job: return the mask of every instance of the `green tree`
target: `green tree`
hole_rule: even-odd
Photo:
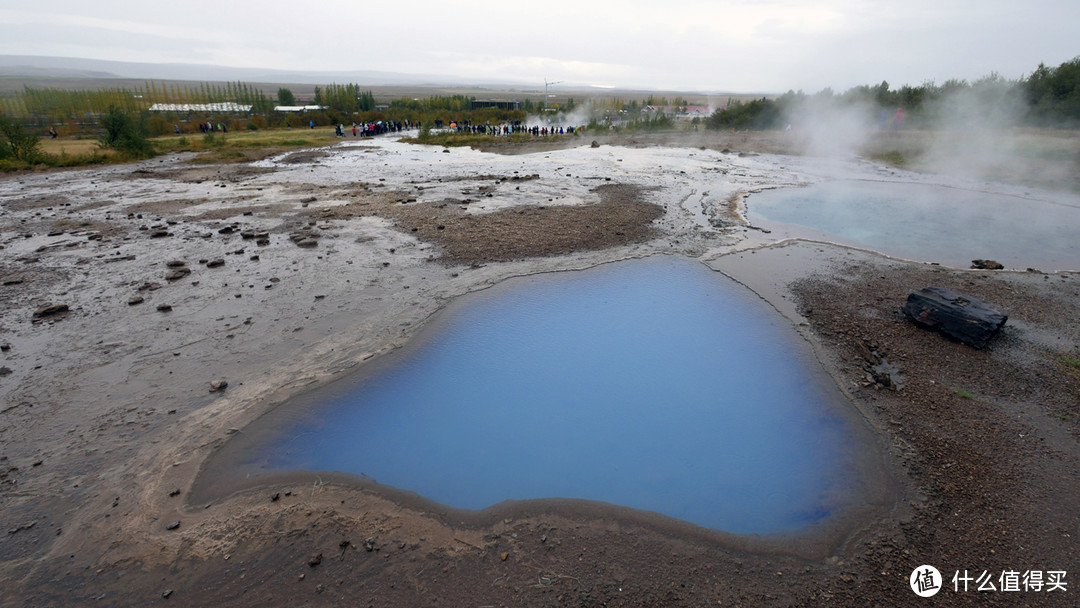
[[[287,88],[279,88],[277,95],[278,104],[285,106],[295,106],[296,104],[295,96],[291,90]]]
[[[101,145],[136,157],[149,157],[154,155],[154,150],[141,123],[130,114],[115,106],[110,106],[108,112],[101,116],[100,123],[105,132],[100,139]]]
[[[10,159],[32,163],[41,158],[39,137],[31,133],[27,133],[22,124],[14,120],[9,120],[0,115],[0,132],[6,141],[0,142],[0,159]]]

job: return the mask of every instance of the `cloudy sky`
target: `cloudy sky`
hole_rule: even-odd
[[[0,54],[66,56],[120,61],[186,63],[296,70],[365,70],[462,76],[481,83],[503,78],[542,84],[546,80],[577,84],[662,89],[748,92],[816,91],[828,87],[841,91],[856,85],[888,81],[893,87],[954,78],[973,80],[994,72],[1011,79],[1030,73],[1041,61],[1052,67],[1080,55],[1080,0],[879,0],[660,0],[500,2],[469,0],[415,0],[398,4],[326,0],[314,3],[270,0],[254,3],[190,0],[179,2],[99,0],[95,2],[58,0],[44,3],[10,2],[0,10]]]

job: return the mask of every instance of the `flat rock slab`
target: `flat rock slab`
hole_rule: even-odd
[[[935,330],[947,336],[977,348],[982,348],[994,337],[1009,318],[1001,307],[981,299],[944,288],[928,287],[909,295],[902,311],[914,320],[916,324],[925,328]]]

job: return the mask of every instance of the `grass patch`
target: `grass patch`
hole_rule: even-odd
[[[1076,379],[1080,379],[1080,353],[1062,353],[1057,356],[1055,360],[1058,365],[1064,368],[1066,374]]]
[[[870,159],[880,163],[901,168],[905,168],[908,163],[907,157],[901,151],[886,151],[888,152],[873,153],[869,155]]]
[[[1072,370],[1080,371],[1080,357],[1073,356],[1068,354],[1062,354],[1057,359],[1058,363]]]
[[[199,154],[198,162],[219,163],[247,162],[262,159],[291,149],[316,147],[328,143],[315,137],[298,137],[295,132],[287,129],[244,131],[225,133],[209,133],[202,136],[191,137],[183,135],[162,136],[152,140],[156,148],[161,152],[193,152]]]
[[[954,389],[954,392],[959,396],[964,399],[973,399],[975,398],[974,394],[970,391],[965,389]]]

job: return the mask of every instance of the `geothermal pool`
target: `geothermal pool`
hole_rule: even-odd
[[[216,465],[248,477],[295,470],[349,472],[460,509],[477,510],[509,500],[569,498],[603,502],[661,514],[724,532],[766,534],[801,530],[844,509],[858,484],[846,403],[793,327],[748,290],[699,263],[678,257],[657,256],[578,271],[520,277],[456,300],[403,349],[365,365],[364,371],[288,402],[233,437],[245,447],[218,452]]]
[[[993,259],[1008,268],[1023,269],[1031,267],[1045,271],[1080,269],[1080,196],[1038,191],[988,192],[941,185],[860,180],[833,180],[805,187],[769,190],[747,198],[748,218],[753,224],[772,230],[775,236],[815,238],[882,252],[891,256],[967,268],[973,259]]]

